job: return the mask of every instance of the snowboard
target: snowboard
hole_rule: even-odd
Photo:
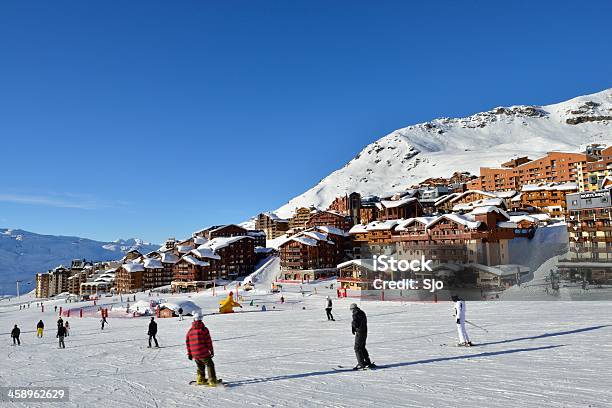
[[[197,380],[193,380],[189,382],[190,385],[203,386],[207,387],[216,388],[207,384],[197,384]],[[222,379],[218,379],[217,382],[217,387],[227,387],[227,384],[223,382],[223,380]]]

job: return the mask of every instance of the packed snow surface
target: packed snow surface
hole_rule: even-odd
[[[213,338],[217,373],[229,387],[213,388],[188,385],[195,377],[195,364],[185,356],[185,335],[191,323],[191,317],[179,322],[177,318],[158,319],[160,349],[147,349],[147,317],[109,317],[107,326],[101,331],[98,317],[69,317],[71,332],[62,351],[56,347],[54,305],[79,309],[83,304],[47,300],[44,314],[28,296],[0,302],[1,338],[5,345],[0,353],[0,386],[68,386],[71,400],[62,407],[235,407],[256,406],[295,407],[534,407],[606,407],[612,400],[612,371],[608,365],[612,348],[611,302],[468,302],[467,319],[487,329],[488,333],[470,326],[467,330],[477,346],[472,348],[456,347],[457,337],[450,303],[403,303],[335,299],[335,290],[326,289],[323,285],[303,285],[305,295],[299,294],[300,286],[283,286],[286,303],[280,304],[280,293],[266,294],[266,288],[256,284],[256,291],[241,292],[243,309],[233,314],[212,314],[230,289],[189,295],[159,295],[169,302],[177,304],[189,300],[201,307]],[[378,370],[356,372],[336,366],[352,367],[355,363],[350,323],[349,303],[357,301],[367,314],[369,327],[368,349],[372,358],[379,366]],[[21,327],[22,346],[12,346],[8,333],[15,323]],[[324,309],[326,295],[333,296],[335,321],[326,321]],[[46,331],[42,339],[36,338],[34,332],[37,319],[44,319]],[[119,307],[119,298],[101,298],[99,305]],[[19,311],[18,303],[32,301],[31,308]],[[158,297],[138,294],[137,299],[147,302]],[[27,407],[43,406],[28,402]]]

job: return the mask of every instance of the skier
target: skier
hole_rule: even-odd
[[[332,301],[329,295],[326,298],[326,307],[325,309],[328,321],[331,320],[331,321],[335,321],[335,320],[332,314]]]
[[[58,327],[63,326],[63,320],[61,316],[60,316],[57,322],[57,325]]]
[[[194,320],[191,327],[186,336],[186,344],[188,359],[195,360],[197,367],[197,385],[203,385],[216,386],[221,380],[217,380],[215,368],[213,361],[214,353],[213,345],[209,331],[202,321],[202,314],[198,312],[194,314]],[[206,378],[206,369],[208,372],[208,381]]]
[[[459,346],[465,346],[470,347],[473,345],[469,338],[465,328],[465,314],[466,308],[465,301],[461,299],[456,295],[453,295],[451,298],[454,303],[454,314],[456,321],[459,339]]]
[[[281,304],[284,304],[285,300],[284,296],[281,296],[280,300]]]
[[[154,317],[151,317],[151,320],[149,324],[148,329],[149,343],[148,348],[152,348],[151,340],[153,339],[155,343],[155,348],[159,348],[158,342],[156,338],[157,330],[157,324],[154,320]]]
[[[367,318],[365,313],[354,303],[350,304],[350,309],[352,312],[352,332],[355,337],[354,349],[358,363],[353,369],[356,370],[367,368],[373,368],[377,367],[370,361],[369,354],[366,348],[367,330]]]
[[[69,323],[67,320],[65,323],[66,335],[67,338],[69,336],[70,328]]]
[[[101,323],[101,330],[104,330],[105,324],[109,324],[108,323],[105,316],[102,316]]]
[[[56,336],[59,340],[58,348],[65,348],[64,337],[65,339],[66,332],[66,328],[62,325],[58,325],[57,334]]]
[[[37,337],[43,338],[44,324],[42,320],[41,321],[40,319],[36,326],[37,328]]]
[[[15,325],[11,332],[11,336],[13,340],[13,345],[20,345],[20,340],[19,338],[20,334],[20,330],[17,325],[16,323]]]
[[[178,311],[179,317],[179,321],[183,321],[183,311],[182,307],[179,307]]]

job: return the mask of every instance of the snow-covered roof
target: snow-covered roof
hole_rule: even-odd
[[[497,276],[510,276],[514,275],[518,272],[522,275],[530,272],[530,268],[526,266],[514,264],[509,264],[490,266],[485,265],[481,264],[470,264],[471,267],[479,271],[493,274]]]
[[[510,222],[516,223],[520,223],[521,221],[525,221],[534,223],[538,223],[538,218],[528,215],[511,215],[510,218]]]
[[[191,301],[179,301],[177,302],[168,302],[159,304],[160,309],[166,308],[172,310],[178,314],[179,309],[182,309],[184,315],[192,315],[195,313],[201,313],[201,308]]]
[[[501,221],[497,222],[497,227],[502,228],[517,228],[517,224],[513,222],[505,221]]]
[[[521,201],[522,193],[519,193],[517,194],[513,197],[512,197],[511,201],[514,202],[519,202]]]
[[[438,206],[445,202],[454,198],[460,194],[458,193],[450,193],[450,194],[443,196],[437,199],[434,203],[435,206]]]
[[[265,236],[265,232],[260,230],[248,230],[247,233],[248,236],[254,236],[252,237],[259,236]]]
[[[509,214],[506,211],[499,207],[495,206],[481,206],[483,207],[478,207],[474,209],[470,212],[470,214],[475,215],[481,215],[486,214],[491,212],[495,212],[501,215],[507,219],[508,221],[510,218]]]
[[[169,252],[166,252],[161,254],[161,262],[164,263],[168,263],[173,264],[178,262],[179,260],[178,256],[174,254]]]
[[[426,225],[426,229],[430,228],[440,221],[446,219],[459,224],[466,226],[467,228],[474,229],[478,228],[483,222],[478,221],[474,221],[473,218],[467,215],[453,214],[444,214],[436,218]]]
[[[403,231],[407,230],[407,226],[408,227],[416,222],[426,225],[432,221],[437,217],[414,217],[398,223],[397,227],[394,229],[397,231]]]
[[[467,191],[460,193],[456,196],[451,199],[451,202],[455,202],[470,194],[478,194],[486,196],[492,198],[499,198],[498,193],[491,192],[480,190],[467,190]]]
[[[303,231],[300,235],[318,240],[319,241],[328,241],[327,239],[327,235],[317,231],[312,230],[308,231]]]
[[[164,267],[163,266],[160,260],[153,258],[146,258],[144,261],[144,267],[150,269],[161,269]]]
[[[195,249],[190,252],[200,258],[216,259],[219,260],[222,258],[211,249],[206,247],[201,246],[196,249]]]
[[[208,262],[202,261],[194,257],[189,255],[185,255],[180,259],[184,260],[189,263],[194,265],[199,266],[205,267],[210,265]]]
[[[373,221],[365,225],[361,224],[358,224],[354,226],[349,230],[349,234],[364,233],[364,232],[373,231],[390,230],[394,228],[397,224],[404,220],[392,219],[394,220],[378,221]]]
[[[207,242],[208,240],[205,238],[198,236],[196,236],[193,238],[195,246],[196,245],[201,245]]]
[[[505,201],[501,198],[489,198],[487,199],[478,200],[468,203],[460,203],[453,206],[453,211],[468,211],[472,209],[477,207],[488,206],[505,206]]]
[[[314,228],[316,229],[325,233],[326,233],[339,236],[348,236],[349,234],[345,231],[341,229],[331,226],[319,226]]]
[[[131,263],[126,263],[122,265],[122,267],[126,272],[131,273],[144,271],[144,265],[140,263],[136,263],[130,262]]]
[[[522,192],[537,191],[571,191],[578,190],[578,184],[573,182],[569,182],[567,183],[544,183],[530,184],[526,184],[522,186]]]
[[[182,254],[187,253],[193,249],[194,249],[194,247],[190,245],[177,245],[176,248],[177,251]]]
[[[254,239],[249,236],[236,236],[234,237],[220,237],[214,238],[202,245],[198,247],[198,249],[209,248],[215,253],[219,250],[228,246],[243,239]]]
[[[290,238],[290,241],[294,241],[305,245],[312,246],[317,246],[318,242],[318,240],[312,238],[301,236],[295,236]]]
[[[288,222],[288,220],[286,219],[281,218],[272,212],[264,212],[263,214],[275,221],[284,222]]]
[[[382,200],[381,203],[385,208],[394,208],[399,207],[403,205],[408,204],[412,202],[418,201],[417,198],[413,197],[406,197],[401,199],[393,200]]]
[[[354,259],[354,260],[350,260],[345,262],[343,262],[337,265],[337,268],[341,268],[352,265],[355,265],[363,267],[372,271],[375,271],[373,259]]]

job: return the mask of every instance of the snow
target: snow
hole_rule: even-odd
[[[479,174],[479,167],[498,167],[503,163],[515,157],[528,156],[533,159],[544,156],[549,151],[580,152],[587,143],[610,143],[612,139],[612,120],[608,120],[612,107],[612,88],[601,92],[546,106],[518,106],[494,109],[463,118],[442,118],[396,130],[367,146],[343,167],[330,174],[306,192],[294,198],[275,211],[278,216],[288,218],[299,207],[327,208],[337,196],[358,192],[364,196],[371,195],[382,196],[390,192],[400,192],[430,177],[450,176],[456,171],[467,171],[473,174]],[[579,118],[589,118],[582,123],[569,124]],[[587,107],[584,102],[596,102],[599,106]]]
[[[216,259],[219,260],[222,258],[219,255],[215,254],[213,250],[209,248],[205,247],[199,247],[196,249],[190,252],[200,258]]]
[[[457,340],[451,303],[447,302],[431,303],[405,303],[335,299],[335,290],[305,284],[306,297],[286,284],[283,288],[284,304],[279,303],[280,294],[241,292],[243,309],[228,315],[211,314],[228,292],[219,291],[216,297],[208,291],[197,294],[169,295],[165,302],[178,305],[187,300],[201,307],[214,342],[217,374],[228,384],[227,388],[194,387],[187,383],[195,378],[195,364],[186,358],[185,335],[193,319],[157,319],[160,349],[147,349],[148,317],[116,317],[111,313],[104,331],[99,330],[99,317],[69,318],[72,333],[66,339],[66,350],[58,350],[53,326],[57,316],[53,311],[53,304],[68,306],[62,301],[47,301],[44,314],[32,303],[31,309],[19,310],[18,303],[26,302],[28,297],[0,301],[0,322],[4,344],[9,344],[8,328],[18,323],[22,330],[22,346],[4,346],[0,368],[0,386],[68,386],[71,399],[61,407],[181,407],[194,406],[231,407],[260,406],[293,407],[485,407],[489,408],[540,407],[606,407],[612,399],[612,372],[609,367],[612,321],[609,302],[530,302],[467,302],[467,318],[489,332],[467,326],[471,339],[479,346],[472,348],[453,347]],[[369,327],[367,344],[371,357],[379,366],[379,370],[359,372],[334,369],[338,365],[352,367],[355,363],[348,305],[356,301],[367,314]],[[326,294],[332,296],[336,322],[327,322],[323,308]],[[39,318],[47,324],[43,339],[35,338],[34,327]],[[118,305],[119,298],[101,298],[99,305]],[[146,294],[137,294],[138,300],[147,305],[150,299]],[[269,312],[256,312],[265,304]],[[31,403],[27,407],[41,407],[46,405]],[[68,304],[78,308],[89,303]]]
[[[475,229],[479,227],[482,223],[479,221],[475,221],[470,217],[465,215],[455,214],[445,214],[435,218],[433,221],[432,221],[426,225],[426,229],[428,229],[443,219],[446,219],[457,223],[465,226],[471,229]]]
[[[385,208],[394,208],[399,207],[406,204],[417,201],[417,198],[407,197],[409,198],[405,198],[396,200],[382,200],[381,203]]]
[[[187,300],[182,300],[175,303],[171,302],[160,303],[160,308],[166,308],[172,310],[178,314],[179,309],[183,308],[183,315],[191,315],[202,312],[201,307],[197,306],[194,302]]]
[[[148,269],[163,269],[163,266],[160,260],[152,258],[146,258],[144,261],[144,267]]]
[[[178,256],[170,252],[165,252],[161,253],[161,261],[162,263],[166,263],[173,264],[178,262],[179,260]]]
[[[144,265],[140,263],[133,262],[129,262],[122,265],[121,266],[125,271],[129,273],[138,272],[144,271]]]
[[[234,237],[220,237],[214,238],[206,243],[198,247],[198,249],[210,249],[215,252],[232,244],[240,240],[245,239],[254,239],[249,236],[236,236]]]
[[[202,261],[189,255],[186,255],[181,258],[182,259],[189,263],[193,265],[204,267],[206,267],[210,265],[208,262]]]
[[[537,191],[543,191],[541,190],[550,191],[578,191],[578,183],[569,182],[567,183],[548,183],[528,184],[522,186],[522,192]]]

